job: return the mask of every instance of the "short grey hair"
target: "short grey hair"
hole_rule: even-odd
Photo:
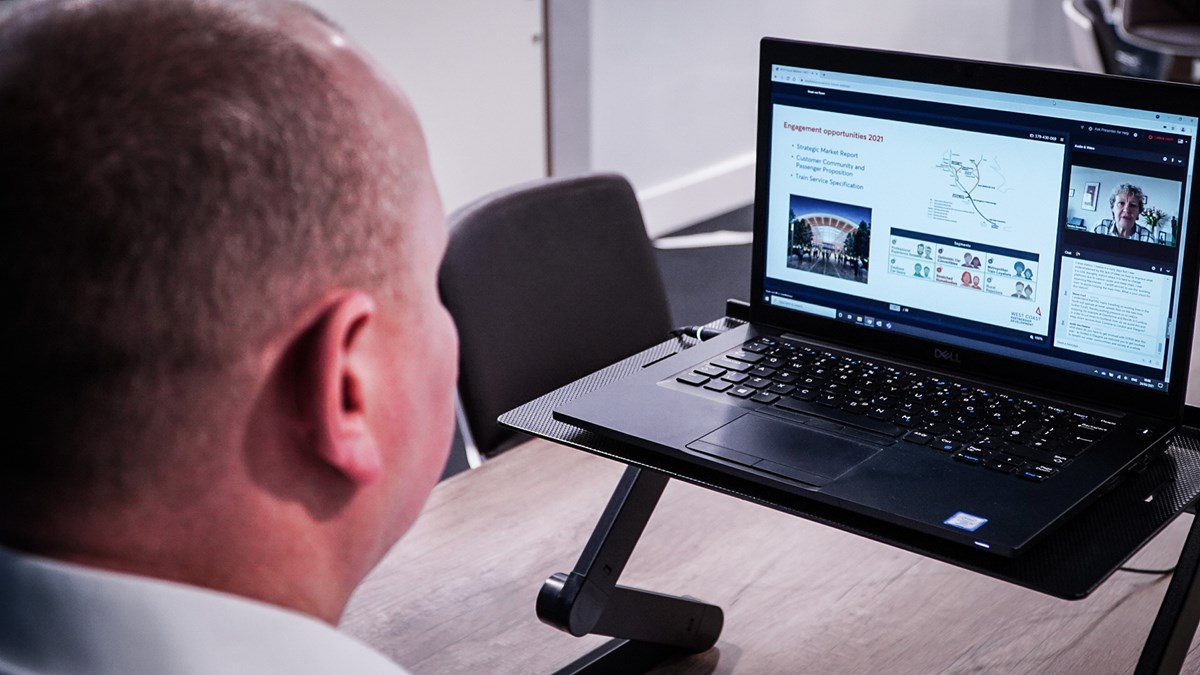
[[[1109,198],[1109,206],[1111,210],[1115,204],[1116,197],[1121,194],[1126,194],[1138,200],[1140,210],[1144,210],[1147,202],[1147,197],[1141,188],[1129,183],[1121,183],[1114,188]]]
[[[90,2],[20,1],[0,15],[0,232],[0,281],[14,307],[0,329],[13,369],[4,386],[19,404],[8,428],[26,429],[0,453],[0,488],[55,474],[61,481],[96,482],[142,463],[169,462],[170,447],[144,458],[115,437],[83,454],[78,445],[95,445],[94,431],[123,433],[163,407],[189,404],[147,397],[145,384],[222,374],[331,288],[389,289],[402,294],[406,229],[398,219],[411,186],[405,157],[358,100],[362,96],[336,77],[327,58],[293,34],[298,14],[307,22],[310,10],[287,2],[195,0],[97,0]]]

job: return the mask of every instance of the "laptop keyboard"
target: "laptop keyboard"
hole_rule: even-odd
[[[763,336],[676,376],[677,382],[788,411],[815,415],[925,446],[954,460],[1034,482],[1045,482],[1117,426],[1116,419],[1054,405],[937,376]]]

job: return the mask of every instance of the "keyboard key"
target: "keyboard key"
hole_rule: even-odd
[[[960,452],[953,455],[953,459],[960,462],[975,465],[982,465],[984,461],[981,457],[976,455]]]
[[[1035,482],[1042,482],[1056,474],[1058,470],[1054,466],[1038,465],[1027,466],[1019,471],[1017,475],[1021,478]]]
[[[940,438],[930,443],[931,447],[940,451],[949,453],[958,451],[962,445],[960,442],[947,438]]]
[[[979,436],[975,432],[967,429],[954,428],[948,435],[949,438],[965,443],[969,443],[975,440]]]
[[[842,404],[841,409],[852,414],[865,414],[868,409],[868,405],[866,402],[859,400],[847,400]]]
[[[753,396],[759,392],[755,389],[739,385],[734,387],[727,391],[727,394],[733,396],[744,399]]]
[[[822,393],[817,396],[816,401],[819,404],[834,407],[840,407],[842,400],[841,395],[830,393]]]
[[[757,366],[748,371],[751,376],[756,377],[769,378],[777,372],[775,368],[761,366]]]
[[[965,415],[959,415],[951,418],[948,422],[953,426],[958,427],[962,429],[966,429],[974,426],[974,420]]]
[[[705,389],[717,392],[724,392],[733,386],[732,383],[722,380],[714,380],[703,386]]]
[[[985,436],[975,440],[973,444],[982,449],[987,450],[997,449],[1002,446],[1002,442],[998,441],[994,438],[989,436]]]
[[[817,390],[811,387],[797,387],[792,394],[792,398],[804,401],[809,401],[817,399]]]
[[[1015,472],[1020,466],[1002,460],[992,459],[988,459],[984,461],[984,467],[992,471],[1008,474]]]
[[[1077,426],[1080,433],[1094,432],[1099,438],[1099,436],[1107,433],[1112,427],[1105,424],[1097,424],[1088,422],[1090,423],[1083,423]]]
[[[696,368],[695,372],[703,374],[709,377],[715,378],[720,377],[728,372],[726,369],[714,365],[708,364]]]
[[[728,373],[720,379],[724,380],[734,384],[739,384],[750,378],[749,376],[743,373],[738,373]]]
[[[888,394],[878,394],[871,400],[875,405],[883,407],[894,407],[898,402],[898,397]]]
[[[699,373],[692,372],[677,376],[676,381],[693,386],[702,386],[710,381],[709,377]]]
[[[750,352],[743,350],[736,350],[725,355],[725,357],[733,360],[750,364],[756,364],[764,358],[761,354]]]
[[[783,383],[793,383],[800,379],[800,374],[792,371],[785,371],[787,370],[778,372],[772,377],[775,381]]]
[[[951,430],[949,426],[943,423],[933,422],[927,422],[921,425],[921,429],[935,436],[938,436],[949,433]]]
[[[766,404],[770,404],[774,403],[780,399],[780,396],[767,392],[759,392],[750,398],[750,400],[760,403]]]
[[[927,433],[919,430],[912,430],[905,434],[902,439],[915,444],[922,445],[926,445],[933,441],[933,437]]]
[[[712,365],[732,371],[742,373],[744,373],[750,370],[752,366],[750,364],[738,361],[727,359],[724,359],[712,362]]]
[[[790,395],[796,388],[792,385],[778,382],[772,385],[766,390],[772,393],[782,396]]]
[[[1005,453],[1026,459],[1043,465],[1060,467],[1070,463],[1070,458],[1063,455],[1055,454],[1033,449],[1025,446],[1010,444],[1006,443],[1003,449]]]
[[[1040,465],[1029,467],[1026,468],[1029,470],[1048,477],[1055,475],[1058,471],[1058,469],[1052,466]]]

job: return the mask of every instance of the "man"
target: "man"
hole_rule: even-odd
[[[1139,235],[1137,222],[1145,206],[1146,197],[1143,191],[1138,187],[1128,183],[1122,183],[1115,187],[1109,199],[1110,207],[1112,214],[1112,224],[1109,234],[1128,239],[1138,239]]]
[[[9,434],[0,462],[0,673],[203,673],[404,672],[334,628],[354,587],[414,521],[442,468],[450,441],[457,336],[436,292],[436,271],[445,241],[441,208],[413,110],[338,32],[307,9],[280,2],[194,0],[15,2],[0,19],[0,211],[4,215],[1,274],[12,309],[2,325],[8,350]]]

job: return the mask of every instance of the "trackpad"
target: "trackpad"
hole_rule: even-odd
[[[822,486],[836,479],[880,450],[880,445],[828,432],[809,426],[752,414],[747,414],[689,444],[688,448],[720,457],[817,486]]]

